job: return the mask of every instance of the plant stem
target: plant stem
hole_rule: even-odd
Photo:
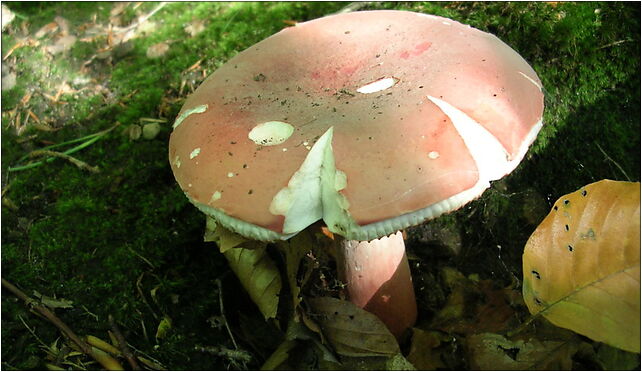
[[[119,122],[113,126],[105,130],[83,137],[58,144],[48,146],[35,151],[43,151],[73,143],[79,142],[88,139],[81,144],[65,151],[59,154],[69,155],[81,150],[89,146],[106,134],[121,124]],[[25,170],[33,168],[54,160],[54,157],[50,157],[44,160],[32,163],[21,166],[11,167],[7,169],[8,172],[12,172]],[[30,153],[20,158],[18,162],[22,161],[32,156]]]

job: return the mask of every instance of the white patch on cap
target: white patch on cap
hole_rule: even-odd
[[[190,154],[190,159],[193,159],[199,155],[201,150],[200,148],[195,148]]]
[[[451,24],[451,23],[446,21],[442,21],[442,24],[450,26]]]
[[[520,74],[536,86],[537,86],[539,90],[542,90],[542,86],[537,82],[533,79],[524,73],[520,71],[517,72]]]
[[[232,172],[228,172],[227,175],[228,178],[230,178],[234,177],[234,173]]]
[[[487,129],[457,108],[442,100],[431,96],[427,97],[444,112],[449,117],[460,136],[463,140],[471,155],[475,161],[478,169],[480,182],[488,183],[501,178],[512,170],[509,160],[509,155],[497,138],[492,135]]]
[[[265,146],[271,146],[280,144],[286,141],[292,134],[294,130],[293,126],[287,123],[279,121],[269,121],[257,125],[248,133],[248,138],[258,145]]]
[[[439,158],[440,155],[439,152],[435,151],[432,151],[428,153],[428,158],[433,159],[433,160]]]
[[[347,185],[347,177],[345,173],[339,170],[336,170],[335,175],[335,179],[334,186],[336,191],[344,190]]]
[[[287,186],[279,191],[273,198],[269,209],[272,214],[285,216],[283,234],[297,233],[316,221],[322,218],[321,181],[321,170],[323,166],[325,149],[331,146],[331,142],[333,130],[329,128],[314,145],[299,168],[290,179]]]
[[[174,164],[178,169],[179,167],[180,169],[181,163],[180,159],[178,155],[176,155],[174,160]]]
[[[376,93],[377,92],[390,88],[395,85],[398,81],[398,79],[391,77],[385,77],[365,85],[356,90],[358,92],[364,94]]]
[[[215,191],[212,196],[210,200],[210,203],[217,201],[217,200],[221,199],[222,195],[223,194],[219,191]]]
[[[208,107],[208,105],[200,105],[190,109],[189,109],[183,112],[176,120],[173,125],[173,129],[174,129],[179,125],[190,115],[198,113],[202,113],[206,111]]]
[[[356,224],[347,211],[349,204],[346,198],[339,191],[346,187],[347,179],[346,174],[335,168],[332,146],[333,127],[330,127],[313,145],[300,167],[290,179],[287,186],[282,189],[274,196],[269,209],[272,214],[284,216],[283,234],[292,234],[300,231],[321,218],[325,221],[331,231],[344,235],[346,231],[352,229]]]

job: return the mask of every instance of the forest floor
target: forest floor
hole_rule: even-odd
[[[108,320],[111,315],[133,352],[145,360],[145,367],[183,370],[260,368],[285,339],[284,324],[266,321],[246,296],[215,244],[203,242],[205,219],[185,198],[169,168],[167,146],[172,124],[185,99],[208,76],[237,53],[284,28],[340,11],[349,3],[212,3],[100,2],[47,3],[3,2],[2,61],[2,277],[51,310],[79,336],[90,335],[109,341],[115,330]],[[640,181],[640,7],[637,2],[393,3],[367,2],[358,10],[395,9],[422,12],[447,17],[494,34],[514,49],[535,69],[546,89],[544,127],[519,167],[463,209],[407,230],[409,255],[419,307],[419,318],[413,337],[401,344],[404,357],[419,369],[454,369],[485,368],[483,358],[471,358],[472,335],[512,331],[529,316],[521,297],[521,259],[525,242],[559,197],[601,179]],[[18,370],[52,368],[95,369],[100,367],[88,356],[75,352],[51,321],[36,315],[24,302],[2,288],[2,368]],[[541,341],[529,367],[589,369],[639,369],[639,355],[622,352],[547,324],[543,319],[537,328],[523,331]],[[342,357],[340,366],[312,336],[299,344],[280,368],[309,369],[400,369],[411,365],[374,357]],[[512,354],[520,350],[507,340],[501,355],[487,354],[488,361],[505,360],[504,369],[523,369]],[[542,345],[561,338],[565,343],[553,353]]]

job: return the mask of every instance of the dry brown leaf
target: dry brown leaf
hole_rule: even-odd
[[[333,347],[338,354],[346,356],[391,356],[400,352],[396,339],[382,322],[374,315],[358,307],[350,302],[328,297],[309,298],[308,302],[313,310],[308,315],[319,324],[325,337]]]
[[[41,38],[50,33],[57,31],[59,26],[56,22],[51,22],[41,27],[33,36],[37,39]]]
[[[65,36],[69,34],[69,22],[64,18],[60,16],[55,16],[54,20],[58,26],[61,34],[63,36]]]
[[[72,35],[68,35],[61,37],[52,45],[45,47],[45,50],[49,53],[54,55],[64,51],[70,50],[76,42],[77,38]]]
[[[540,313],[557,326],[567,328],[596,340],[633,352],[640,352],[640,183],[603,180],[584,187],[557,200],[552,210],[528,240],[523,257],[523,270],[524,274],[523,291],[524,299],[532,315]]]
[[[185,25],[184,31],[190,35],[192,37],[193,37],[205,30],[205,21],[203,20],[196,20],[189,23],[186,27]]]
[[[148,58],[159,58],[166,54],[168,52],[169,48],[169,44],[166,42],[160,42],[162,43],[158,43],[151,46],[147,49],[146,54]]]

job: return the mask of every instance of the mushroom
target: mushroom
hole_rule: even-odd
[[[321,219],[330,231],[345,238],[339,266],[352,301],[379,316],[397,337],[416,320],[416,304],[402,236],[398,231],[456,209],[481,195],[491,182],[513,171],[542,127],[543,96],[540,81],[531,67],[512,49],[492,35],[442,17],[403,11],[365,11],[328,16],[287,28],[241,52],[213,73],[186,101],[175,122],[169,145],[169,158],[176,180],[191,202],[222,225],[246,237],[267,241],[289,238]]]

